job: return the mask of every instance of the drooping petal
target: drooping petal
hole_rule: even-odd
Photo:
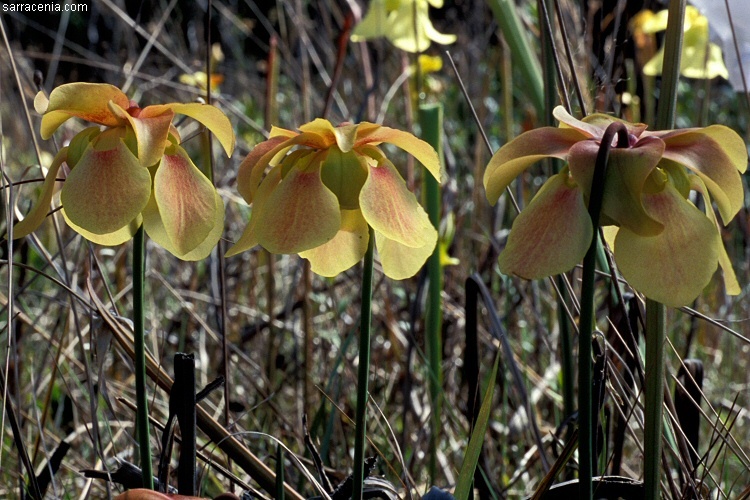
[[[254,198],[250,220],[243,232],[240,238],[226,253],[226,257],[230,257],[250,249],[259,244],[257,232],[257,227],[261,219],[260,215],[267,200],[271,193],[278,185],[281,180],[281,167],[280,165],[273,168],[263,180],[258,188]]]
[[[631,123],[609,115],[599,113],[588,115],[582,121],[575,118],[567,112],[563,106],[557,106],[553,111],[553,115],[560,123],[560,128],[572,128],[593,139],[601,139],[606,129],[611,123],[618,122],[623,124],[627,129],[629,134],[639,137],[647,126],[639,123],[635,124]]]
[[[151,177],[147,169],[142,166],[121,140],[114,149],[101,150],[94,146],[89,147],[67,177],[61,192],[61,200],[68,218],[78,227],[95,234],[105,234],[117,231],[133,221],[141,212],[148,201],[151,189]]]
[[[63,207],[61,212],[68,226],[92,243],[105,246],[116,246],[126,242],[133,238],[133,237],[143,222],[143,218],[140,214],[132,221],[125,226],[115,231],[109,233],[99,234],[92,233],[79,226],[72,222]]]
[[[386,158],[378,166],[369,168],[368,176],[360,192],[359,202],[364,218],[373,229],[381,233],[387,238],[412,248],[422,248],[435,237],[435,231],[425,211],[419,204],[414,194],[409,191],[403,179],[393,166]]]
[[[374,231],[377,251],[385,275],[392,279],[399,280],[410,278],[418,272],[433,252],[437,241],[437,231],[433,230],[434,238],[430,238],[426,244],[418,248],[414,248],[408,247],[394,240],[388,238],[378,231]]]
[[[389,143],[405,151],[422,163],[438,182],[441,182],[441,164],[437,152],[426,142],[407,132],[366,122],[364,122],[359,125],[356,141],[354,147],[357,148],[367,145],[377,146],[382,143]]]
[[[171,110],[165,109],[163,113],[159,115],[149,114],[143,112],[137,117],[131,116],[126,110],[121,108],[116,103],[111,103],[110,107],[113,113],[129,122],[135,134],[137,143],[138,158],[142,166],[147,167],[151,166],[160,161],[164,153],[165,148],[169,145],[168,137],[174,114]]]
[[[744,203],[744,194],[740,174],[746,170],[748,157],[744,141],[733,131],[726,126],[714,125],[703,129],[686,129],[657,134],[667,144],[663,157],[684,165],[697,174],[706,184],[718,206],[723,222],[728,223],[737,213]]]
[[[235,146],[235,136],[230,121],[223,112],[214,106],[200,103],[172,103],[168,104],[149,106],[140,111],[139,118],[149,118],[163,115],[170,110],[176,114],[186,115],[202,124],[212,132],[219,141],[227,155],[231,157],[233,151]]]
[[[260,159],[287,141],[289,137],[281,136],[276,136],[260,143],[255,146],[240,164],[237,176],[237,189],[240,194],[248,203],[252,203],[256,191],[261,181],[263,173],[268,165],[268,160],[264,163],[260,163]]]
[[[524,210],[515,219],[505,248],[499,256],[499,265],[501,272],[527,279],[539,279],[569,271],[584,258],[593,237],[593,228],[584,200],[582,191],[572,181],[565,170],[548,180]]]
[[[209,255],[218,242],[224,230],[224,204],[222,199],[218,192],[214,191],[214,203],[215,205],[213,227],[203,241],[190,251],[184,253],[179,251],[172,241],[164,225],[158,205],[153,193],[143,213],[143,221],[144,229],[151,239],[175,256],[185,261],[195,261],[204,259]]]
[[[367,249],[369,238],[369,230],[367,224],[359,210],[341,210],[341,227],[333,239],[317,247],[300,253],[300,256],[310,261],[312,271],[319,275],[326,277],[333,277],[357,264],[363,257]]]
[[[49,139],[57,128],[64,122],[73,116],[95,123],[108,126],[117,126],[123,122],[112,113],[107,105],[111,101],[124,108],[129,108],[129,98],[116,87],[108,84],[82,83],[70,83],[55,88],[50,94],[49,99],[37,97],[35,101],[36,112],[43,113],[40,131],[43,139]]]
[[[367,162],[365,158],[352,151],[342,152],[337,146],[333,146],[327,150],[325,159],[322,166],[321,175],[324,183],[338,198],[341,208],[347,210],[359,209],[359,193],[367,178]]]
[[[527,168],[534,163],[546,157],[565,159],[571,147],[578,142],[587,139],[586,135],[575,129],[567,128],[543,127],[522,134],[506,144],[495,153],[486,167],[483,180],[487,198],[492,205],[496,203],[499,197],[510,183]]]
[[[726,294],[733,295],[739,295],[742,291],[733,268],[732,264],[725,247],[722,241],[719,248],[719,265],[723,272]],[[718,233],[721,239],[721,229],[714,213],[708,189],[703,181],[696,175],[689,176],[691,187],[702,195],[704,200],[704,209],[707,216],[715,226]]]
[[[670,306],[678,307],[690,304],[701,292],[716,271],[721,243],[714,224],[699,210],[679,193],[670,183],[666,183],[662,192],[644,195],[644,205],[651,216],[664,225],[664,231],[656,236],[641,236],[623,227],[618,231],[614,249],[616,262],[624,278],[637,290],[652,299]]]
[[[67,158],[68,149],[67,147],[60,150],[53,160],[44,181],[41,192],[41,196],[26,217],[13,227],[13,239],[17,239],[25,236],[31,233],[38,228],[46,217],[53,197],[57,175],[62,164]]]
[[[661,158],[665,147],[663,142],[654,138],[640,140],[633,148],[612,148],[610,152],[605,179],[602,212],[610,220],[627,227],[632,231],[642,235],[654,235],[660,233],[663,228],[661,224],[651,218],[644,209],[641,197],[646,180],[656,167]],[[596,141],[581,141],[570,148],[568,159],[571,175],[576,182],[588,196],[591,185],[597,156],[600,146]]]
[[[193,163],[182,147],[175,147],[173,151],[168,150],[158,167],[154,179],[154,195],[165,230],[172,244],[179,254],[186,254],[200,245],[216,225],[216,216],[215,189],[211,182]]]
[[[303,169],[294,166],[270,194],[258,216],[257,235],[260,244],[272,253],[287,254],[299,253],[317,247],[331,240],[337,233],[341,224],[341,216],[337,198],[322,182],[319,165]],[[314,155],[308,155],[307,161],[312,160]]]

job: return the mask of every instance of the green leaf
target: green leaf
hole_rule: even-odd
[[[492,398],[494,391],[499,362],[502,351],[498,350],[491,373],[490,374],[477,421],[471,436],[469,442],[460,471],[455,490],[454,497],[458,500],[464,500],[468,499],[471,491],[476,467],[484,440],[486,431],[488,424],[492,406]]]

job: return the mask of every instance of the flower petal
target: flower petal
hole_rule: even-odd
[[[568,152],[573,145],[580,141],[586,140],[588,137],[578,130],[569,128],[542,127],[524,133],[502,146],[492,157],[486,168],[483,180],[487,198],[493,206],[507,186],[521,173],[532,164],[546,157],[553,157],[561,159],[566,159]]]
[[[37,98],[34,102],[38,112],[43,113],[41,125],[41,135],[43,139],[49,139],[57,128],[64,122],[73,116],[95,123],[108,126],[116,126],[121,124],[121,120],[113,114],[108,107],[108,103],[112,101],[125,109],[129,107],[129,99],[121,90],[114,86],[106,84],[82,83],[72,83],[58,86],[51,92],[48,100]]]
[[[409,191],[403,179],[393,165],[384,157],[378,166],[369,168],[367,178],[360,192],[359,201],[364,218],[373,229],[383,234],[386,238],[394,240],[408,247],[415,248],[423,248],[433,237],[435,231],[425,211],[419,204],[414,194]]]
[[[629,133],[638,138],[647,127],[645,124],[638,123],[634,124],[606,114],[597,113],[586,116],[583,120],[579,120],[570,115],[563,106],[557,106],[553,111],[553,115],[560,123],[560,128],[572,128],[593,139],[601,139],[606,129],[611,123],[618,122],[624,124]]]
[[[319,165],[308,168],[299,164],[291,168],[289,172],[271,193],[258,214],[257,236],[261,245],[272,253],[293,254],[312,249],[329,241],[337,234],[341,224],[341,216],[337,198],[322,182]],[[312,161],[317,155],[310,154],[306,158],[308,162]]]
[[[362,122],[359,126],[356,141],[354,147],[357,148],[366,145],[371,145],[376,146],[384,142],[391,144],[405,151],[422,163],[438,182],[441,182],[441,164],[437,153],[434,148],[424,141],[407,132],[366,122]]]
[[[706,184],[717,204],[723,221],[727,224],[737,213],[744,203],[744,193],[740,173],[746,171],[748,158],[747,150],[743,140],[732,130],[725,126],[714,125],[703,129],[689,129],[672,131],[665,133],[655,133],[667,144],[663,157],[684,165],[697,174]]]
[[[216,217],[215,188],[208,178],[195,166],[185,151],[179,146],[172,151],[168,150],[158,167],[154,179],[154,195],[165,230],[171,242],[178,253],[184,255],[198,247],[216,225]]]
[[[115,114],[127,120],[130,124],[135,134],[137,143],[138,158],[142,166],[149,167],[160,161],[164,153],[165,148],[171,143],[167,141],[174,114],[171,110],[167,109],[160,115],[149,116],[148,114],[141,112],[138,117],[134,117],[115,103],[111,103],[110,108]]]
[[[214,106],[200,103],[171,103],[169,104],[149,106],[141,110],[138,118],[147,118],[164,115],[169,109],[176,114],[186,115],[202,124],[214,134],[226,152],[227,156],[231,157],[233,151],[235,146],[235,137],[230,121],[223,112]]]
[[[321,176],[324,183],[337,197],[342,209],[351,210],[359,208],[359,193],[367,178],[367,160],[353,151],[343,152],[337,146],[333,146],[327,150],[325,159],[322,166]]]
[[[742,290],[736,277],[732,264],[725,247],[722,241],[719,250],[719,265],[723,272],[726,294],[738,296]],[[704,209],[707,217],[712,221],[721,239],[721,230],[713,210],[710,197],[709,192],[703,181],[698,176],[690,175],[690,180],[691,188],[702,194],[704,201]]]
[[[515,219],[505,248],[499,256],[500,271],[527,279],[539,279],[569,271],[583,259],[593,238],[593,227],[584,202],[583,193],[572,181],[565,170],[547,181],[525,209]]]
[[[60,150],[53,160],[50,166],[42,186],[41,195],[34,206],[24,219],[17,223],[13,228],[13,239],[17,239],[25,236],[31,233],[38,228],[47,216],[53,196],[57,175],[62,164],[67,158],[68,149],[67,147]]]
[[[257,228],[260,215],[267,200],[271,193],[281,181],[281,171],[282,167],[280,165],[273,168],[263,180],[258,188],[254,198],[250,220],[243,232],[240,238],[227,252],[225,256],[230,257],[250,249],[259,244],[257,233]]]
[[[85,151],[76,165],[67,177],[61,192],[61,200],[68,218],[77,226],[89,232],[101,235],[114,232],[126,226],[140,214],[148,201],[151,189],[151,177],[148,170],[142,166],[121,140],[114,149],[99,150],[97,146],[91,146]]]
[[[394,240],[388,238],[378,231],[374,231],[378,255],[383,268],[385,275],[392,279],[399,280],[409,278],[417,274],[434,250],[437,239],[437,231],[433,229],[432,236],[423,247],[415,248],[408,247]]]
[[[310,261],[312,271],[319,275],[326,277],[333,277],[357,264],[363,257],[367,249],[369,238],[369,228],[362,215],[360,210],[341,210],[341,226],[334,238],[320,246],[299,253],[300,256]]]
[[[325,149],[335,144],[338,145],[339,149],[345,153],[351,151],[354,145],[359,124],[346,124],[335,127],[327,120],[318,118],[313,121],[299,127],[299,130],[304,133],[314,134],[323,138],[325,146],[317,148]]]
[[[151,239],[175,256],[185,261],[195,261],[204,259],[209,255],[218,242],[224,230],[224,217],[225,213],[223,200],[218,192],[214,191],[214,202],[215,206],[213,227],[203,241],[190,251],[184,253],[179,251],[172,242],[163,222],[159,208],[153,193],[146,207],[143,212],[143,219],[144,229]]]
[[[70,220],[66,212],[63,207],[61,212],[67,224],[75,231],[89,241],[96,244],[106,246],[117,246],[132,239],[136,232],[143,222],[143,218],[140,214],[132,221],[125,226],[115,231],[109,233],[99,234],[92,233],[78,226]]]
[[[699,210],[679,193],[670,183],[666,183],[662,192],[644,195],[644,205],[651,216],[664,225],[664,231],[657,236],[641,236],[622,226],[618,232],[614,249],[616,262],[623,276],[634,288],[653,300],[675,307],[687,305],[697,297],[708,283],[716,270],[721,242],[714,224]]]
[[[665,147],[663,142],[654,138],[641,139],[633,148],[611,148],[605,179],[602,213],[617,224],[622,225],[641,235],[654,235],[662,232],[663,226],[651,218],[644,209],[641,198],[646,180],[654,170],[661,159]],[[594,141],[582,141],[571,147],[568,158],[571,175],[577,184],[581,187],[588,197],[600,144]]]
[[[289,138],[285,136],[276,136],[260,143],[255,146],[240,164],[237,176],[237,189],[240,194],[248,203],[252,203],[256,191],[260,183],[265,170],[271,157],[267,157],[266,154],[272,151],[278,151]],[[269,159],[264,162],[259,162],[264,157]]]

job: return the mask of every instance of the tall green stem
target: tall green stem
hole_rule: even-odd
[[[592,334],[595,328],[595,311],[594,304],[595,276],[599,220],[603,199],[606,168],[613,140],[616,134],[618,139],[617,147],[628,147],[628,131],[622,123],[614,122],[606,130],[601,140],[591,186],[588,210],[593,225],[593,237],[583,263],[580,322],[579,329],[579,372],[578,376],[579,386],[578,402],[579,412],[579,499],[590,499],[593,495],[592,479],[594,467],[593,433],[594,434],[592,399],[592,349],[591,344]]]
[[[368,390],[370,355],[371,319],[374,248],[374,231],[370,227],[368,246],[364,258],[361,294],[361,305],[359,357],[355,429],[355,447],[353,471],[353,500],[361,500],[363,491],[364,471],[364,451],[366,439],[366,412],[368,397]]]
[[[437,468],[437,449],[441,426],[442,400],[442,303],[441,294],[443,282],[443,273],[440,255],[440,245],[437,244],[427,263],[429,278],[429,285],[426,312],[425,336],[427,347],[427,356],[430,372],[429,383],[432,408],[431,420],[429,472],[431,483],[435,483]],[[437,151],[442,163],[442,140],[443,106],[439,104],[421,105],[419,109],[419,120],[424,140]],[[435,229],[439,231],[441,212],[441,202],[440,187],[438,181],[424,169],[424,185],[425,205],[429,218]]]
[[[646,373],[644,431],[644,479],[646,500],[657,500],[660,496],[660,478],[663,425],[663,397],[664,391],[666,322],[664,305],[648,299],[646,305]],[[670,0],[668,12],[668,23],[665,39],[664,64],[657,117],[656,129],[665,130],[673,128],[677,97],[677,87],[679,79],[683,38],[683,29],[686,4],[686,0]]]
[[[145,237],[143,225],[136,232],[133,242],[133,313],[134,333],[136,392],[137,415],[136,416],[141,468],[144,488],[153,489],[152,460],[150,446],[148,410],[148,400],[146,390],[146,370],[144,305],[145,275]]]

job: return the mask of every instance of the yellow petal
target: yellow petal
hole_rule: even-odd
[[[437,232],[433,229],[432,235],[422,247],[416,248],[408,247],[394,240],[388,238],[378,231],[374,232],[375,236],[377,252],[385,275],[392,279],[400,280],[409,278],[417,274],[434,250],[437,239]]]
[[[260,216],[270,194],[278,185],[281,181],[281,167],[280,165],[273,168],[263,180],[257,190],[253,203],[250,221],[244,230],[240,238],[226,253],[226,257],[230,257],[252,248],[259,244],[257,233],[257,227]]]
[[[233,151],[235,146],[235,136],[230,121],[223,112],[214,106],[200,103],[172,103],[168,104],[149,106],[140,111],[139,117],[145,118],[150,117],[160,116],[170,110],[176,114],[186,115],[202,124],[214,134],[226,152],[227,156],[231,157]]]
[[[337,234],[328,242],[309,250],[300,252],[300,256],[310,261],[312,271],[319,275],[326,277],[333,277],[357,264],[363,257],[367,249],[369,238],[369,229],[362,215],[360,210],[341,210],[341,226]]]
[[[132,239],[136,232],[143,222],[143,218],[140,214],[132,221],[123,227],[110,233],[98,234],[92,233],[75,224],[69,218],[64,209],[61,212],[67,224],[75,231],[89,241],[93,243],[105,246],[114,246],[119,245]]]
[[[18,239],[31,233],[38,228],[46,217],[53,197],[56,180],[60,167],[67,157],[68,148],[63,148],[58,152],[49,168],[48,172],[43,184],[40,197],[28,215],[13,227],[13,239]]]
[[[39,98],[35,99],[35,107],[38,107],[37,111],[44,113],[41,125],[41,135],[43,139],[48,139],[61,124],[72,117],[77,117],[90,122],[108,126],[118,126],[122,121],[113,114],[108,107],[108,103],[112,101],[123,108],[129,108],[129,99],[116,87],[106,84],[82,83],[71,83],[57,87],[51,92],[48,100]]]
[[[664,231],[657,236],[640,236],[623,227],[618,231],[614,248],[616,262],[624,278],[637,290],[652,299],[670,306],[678,307],[690,304],[701,292],[710,280],[717,268],[721,243],[714,224],[699,210],[679,193],[669,182],[661,192],[643,195],[644,203],[650,216],[664,225]]]
[[[366,122],[362,122],[358,128],[356,142],[354,146],[356,149],[366,145],[377,146],[382,143],[386,143],[391,144],[405,151],[422,163],[438,182],[441,182],[441,164],[437,153],[434,148],[424,141],[407,132]]]

